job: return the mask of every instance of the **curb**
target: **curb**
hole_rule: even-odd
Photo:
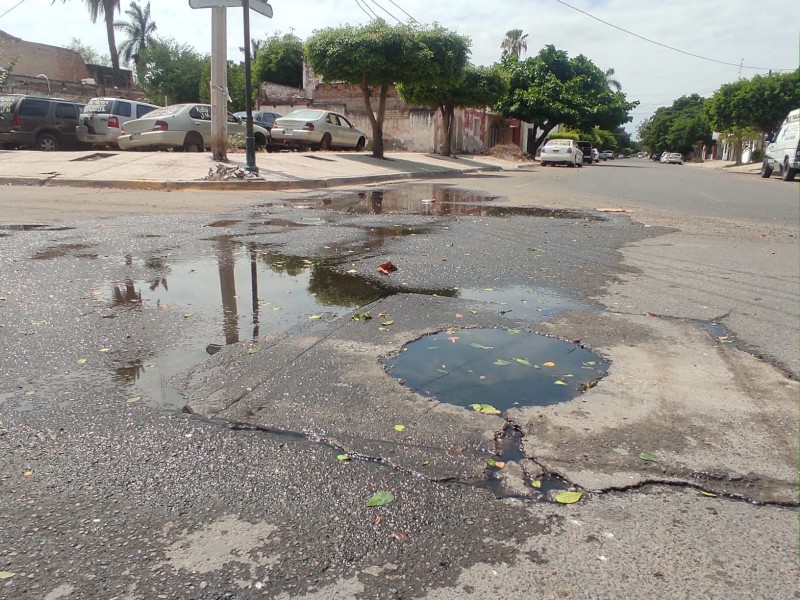
[[[105,180],[61,179],[53,177],[0,177],[0,185],[69,187],[82,188],[149,190],[161,191],[174,190],[245,191],[274,191],[300,189],[317,189],[360,184],[379,183],[399,180],[443,178],[488,171],[503,171],[501,166],[487,166],[460,170],[443,170],[332,178],[328,179],[302,179],[287,181],[269,181],[258,179],[223,181],[185,180]]]

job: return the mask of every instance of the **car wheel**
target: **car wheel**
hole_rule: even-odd
[[[324,134],[318,147],[319,150],[329,150],[331,145],[331,138],[330,134],[326,133],[327,134]]]
[[[357,151],[363,151],[366,145],[366,141],[364,137],[360,137],[355,147],[356,152]]]
[[[55,135],[48,133],[43,133],[36,137],[35,148],[41,151],[56,151],[59,149],[59,145],[58,140]]]
[[[788,159],[785,158],[783,171],[782,176],[783,181],[793,181],[796,173],[796,170],[790,167],[789,164]]]
[[[764,159],[761,169],[760,174],[761,178],[769,178],[773,172],[773,168],[771,167],[766,159]]]
[[[203,143],[202,136],[196,132],[192,131],[187,133],[182,147],[185,152],[203,152]]]

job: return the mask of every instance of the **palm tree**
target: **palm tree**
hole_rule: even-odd
[[[138,69],[142,52],[155,41],[154,33],[157,28],[155,23],[150,19],[150,1],[143,9],[136,1],[132,0],[131,5],[125,12],[131,19],[127,21],[114,21],[114,27],[124,32],[128,37],[119,45],[119,51],[122,57],[127,64],[133,63]]]
[[[89,10],[92,23],[96,23],[98,16],[102,14],[105,22],[107,34],[110,56],[114,73],[119,73],[119,57],[116,47],[114,29],[114,10],[120,11],[120,0],[85,0],[85,4]],[[61,0],[66,3],[69,0]],[[52,0],[52,4],[57,0]]]
[[[615,70],[612,68],[610,68],[605,72],[606,84],[610,91],[616,93],[622,91],[622,85],[618,80],[614,78],[615,74]]]
[[[513,29],[506,32],[505,37],[501,45],[502,52],[502,56],[515,55],[518,59],[527,49],[527,40],[528,34],[523,34],[522,29]]]

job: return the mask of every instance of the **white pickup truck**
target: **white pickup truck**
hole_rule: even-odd
[[[774,139],[766,146],[761,172],[761,177],[766,178],[770,177],[776,168],[784,181],[792,181],[800,167],[800,109],[795,109],[787,116]]]

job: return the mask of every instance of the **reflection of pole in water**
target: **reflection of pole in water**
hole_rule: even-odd
[[[218,248],[217,256],[223,312],[223,332],[227,344],[239,343],[238,320],[238,311],[236,298],[234,246],[229,238],[221,236],[216,240]]]
[[[253,336],[254,339],[259,336],[259,328],[260,324],[259,319],[258,279],[258,267],[257,263],[258,255],[257,246],[253,243],[249,244],[250,256],[251,286],[252,308]]]

